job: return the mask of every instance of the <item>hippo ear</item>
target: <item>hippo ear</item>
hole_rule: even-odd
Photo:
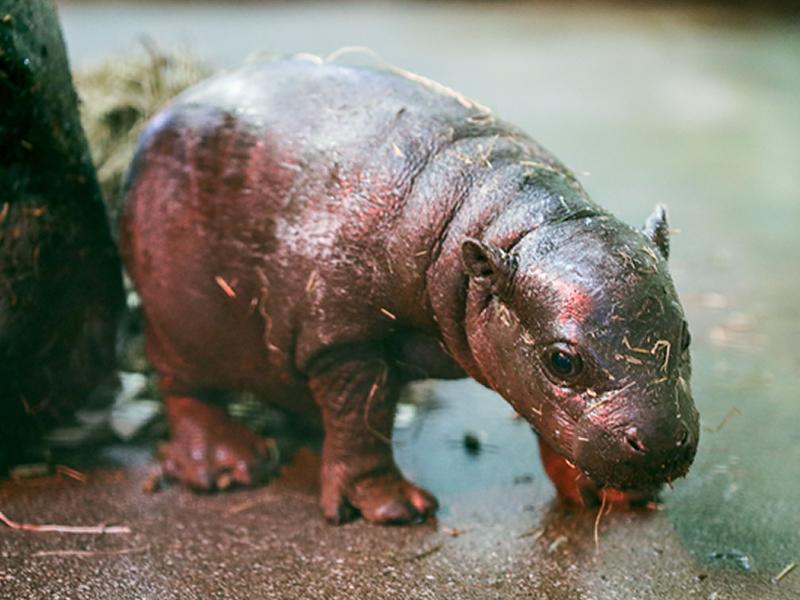
[[[669,256],[669,227],[667,219],[666,209],[664,205],[659,204],[655,208],[653,212],[647,219],[643,231],[644,235],[654,243],[658,248],[660,252],[666,260]]]
[[[514,261],[511,255],[500,248],[472,238],[468,238],[463,241],[461,248],[462,262],[469,277],[475,280],[489,283],[494,293],[501,293],[506,290],[508,284],[512,279],[514,268]]]

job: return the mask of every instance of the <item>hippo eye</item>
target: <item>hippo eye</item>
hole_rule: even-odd
[[[690,346],[691,342],[691,335],[688,328],[688,324],[684,321],[683,326],[681,340],[681,351],[684,352],[688,350]]]
[[[581,372],[583,367],[583,363],[580,355],[564,344],[555,344],[546,351],[544,358],[545,364],[550,374],[558,381],[569,381],[575,379]]]

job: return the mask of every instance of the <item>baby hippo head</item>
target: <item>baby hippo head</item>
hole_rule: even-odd
[[[690,334],[667,267],[668,228],[663,208],[658,207],[641,232],[605,213],[541,226],[507,249],[469,238],[462,243],[462,262],[469,278],[466,325],[469,347],[486,383],[505,397],[553,449],[567,458],[599,485],[626,490],[648,490],[687,473],[698,444],[699,424],[690,389]]]

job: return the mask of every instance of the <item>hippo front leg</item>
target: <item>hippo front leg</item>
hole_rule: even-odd
[[[325,434],[322,455],[321,484],[321,508],[326,519],[336,525],[352,519],[359,513],[368,521],[384,524],[401,524],[421,520],[435,512],[438,502],[429,492],[406,481],[393,459],[391,442],[392,429],[400,382],[393,368],[380,358],[347,358],[328,362],[310,376],[310,387],[322,411]]]

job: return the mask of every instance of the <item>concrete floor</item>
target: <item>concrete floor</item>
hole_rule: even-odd
[[[397,457],[409,476],[438,494],[443,506],[437,522],[409,528],[378,528],[358,522],[336,529],[323,523],[316,509],[315,455],[302,450],[281,478],[265,488],[201,497],[175,488],[146,496],[140,488],[154,465],[146,448],[111,446],[95,457],[86,482],[57,478],[0,483],[0,510],[17,521],[80,524],[114,523],[130,526],[130,534],[97,536],[0,530],[0,596],[7,598],[214,598],[218,597],[345,598],[800,598],[800,567],[775,583],[771,580],[789,564],[800,562],[800,305],[800,102],[800,26],[676,11],[634,11],[415,3],[275,5],[142,7],[64,3],[63,27],[74,65],[78,68],[131,48],[137,35],[146,33],[160,44],[185,46],[219,66],[233,65],[254,51],[327,53],[343,46],[369,45],[388,61],[439,80],[481,101],[533,134],[579,174],[596,199],[630,222],[642,222],[656,202],[668,203],[674,228],[672,267],[693,331],[694,390],[704,427],[699,454],[690,475],[665,492],[663,510],[610,514],[601,522],[597,547],[593,538],[595,512],[569,512],[559,506],[539,464],[532,435],[501,399],[470,381],[435,384],[416,391],[428,399],[397,433]],[[484,441],[483,452],[469,456],[459,443],[465,431],[476,431]]]

